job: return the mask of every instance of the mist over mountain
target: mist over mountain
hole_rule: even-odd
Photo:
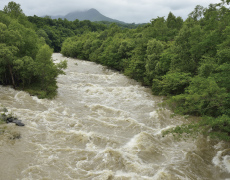
[[[96,9],[92,8],[93,9],[90,9],[86,11],[77,11],[71,12],[64,16],[49,16],[53,19],[59,19],[57,18],[65,19],[65,18],[70,21],[73,21],[77,19],[81,21],[85,20],[89,20],[93,22],[98,21],[104,21],[120,23],[126,23],[124,22],[107,17],[103,15],[98,11]]]

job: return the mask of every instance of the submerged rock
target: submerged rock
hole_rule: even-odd
[[[13,140],[20,139],[21,138],[21,134],[18,132],[11,132],[10,137],[9,135],[9,139]]]
[[[24,126],[26,125],[19,120],[16,121],[13,121],[13,123],[14,123],[18,126]]]
[[[14,123],[18,126],[25,126],[25,124],[21,122],[22,121],[17,118],[13,117],[10,115],[8,115],[8,110],[5,108],[1,108],[0,111],[0,121],[2,121],[8,123]]]
[[[22,120],[17,120],[19,119],[12,117],[8,117],[10,118],[7,118],[6,122],[9,123],[14,123],[18,126],[25,126],[25,124],[20,121]]]

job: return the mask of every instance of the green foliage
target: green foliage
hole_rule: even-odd
[[[172,104],[176,103],[175,110],[178,113],[184,114],[199,115],[205,115],[212,116],[216,117],[222,114],[222,109],[225,104],[226,104],[226,100],[227,96],[226,89],[222,88],[219,87],[214,79],[210,77],[209,78],[205,78],[197,76],[192,79],[192,81],[189,86],[186,90],[184,94],[176,95],[178,96],[173,96],[171,100],[174,103]]]
[[[24,15],[22,9],[20,8],[20,4],[14,3],[16,2],[10,1],[12,2],[9,2],[7,6],[4,7],[3,12],[9,15],[13,18],[17,18],[22,15]]]
[[[45,30],[41,29],[40,28],[37,32],[37,35],[40,37],[44,38],[45,41],[47,45],[51,46],[52,41],[50,40],[48,35],[47,34]]]
[[[220,140],[229,141],[230,139],[230,117],[226,115],[223,115],[216,118],[210,117],[211,116],[206,116],[201,119],[197,122],[195,122],[188,124],[182,124],[184,125],[174,127],[164,131],[162,134],[164,136],[168,134],[171,134],[178,139],[185,139],[185,140],[191,137],[195,138],[201,134],[206,136],[210,136],[212,138]]]
[[[183,23],[183,19],[180,17],[176,17],[171,11],[168,15],[166,22],[168,28],[173,29],[175,29],[180,30],[182,27]]]
[[[95,23],[102,24],[103,25],[110,26],[110,25],[115,23],[115,24],[123,29],[127,28],[130,29],[135,29],[139,27],[139,26],[143,26],[146,24],[140,24],[130,23],[132,24],[124,23],[115,22],[105,21],[95,21]]]
[[[188,124],[184,124],[180,126],[177,126],[173,128],[168,129],[162,132],[162,136],[164,137],[165,135],[172,134],[176,139],[181,140],[181,139],[185,140],[192,137],[196,139],[200,134],[202,130],[200,130],[204,127],[199,123],[192,123]],[[206,128],[205,130],[207,130]]]
[[[230,77],[229,79],[230,75],[230,63],[224,63],[222,64],[216,68],[214,73],[211,75],[216,81],[219,87],[222,87],[226,89],[229,94],[230,92]]]
[[[26,86],[24,85],[29,85],[31,84],[32,76],[30,75],[34,75],[34,68],[35,64],[33,59],[32,58],[28,56],[24,56],[23,58],[18,59],[14,61],[14,68],[17,74],[18,80],[23,82],[22,83],[23,88]]]
[[[198,68],[198,74],[202,77],[208,78],[211,74],[213,74],[216,69],[218,66],[217,61],[216,63],[216,58],[206,57],[205,56],[201,59],[200,66]]]
[[[52,51],[49,46],[45,44],[45,39],[48,43],[47,34],[43,31],[39,31],[39,37],[33,28],[32,30],[33,25],[28,21],[20,8],[20,5],[13,2],[9,2],[8,6],[5,6],[3,13],[0,10],[0,84],[7,85],[11,85],[15,88],[21,88],[26,90],[29,92],[40,92],[32,94],[40,94],[43,98],[47,97],[51,98],[55,96],[57,90],[56,79],[58,75],[64,73],[62,69],[66,68],[66,62],[62,62],[59,64],[54,64],[51,59]]]
[[[128,66],[125,69],[124,74],[138,81],[143,81],[144,77],[145,69],[145,64],[143,60],[140,56],[135,56],[129,59],[128,60],[128,64],[127,62]]]
[[[146,78],[149,83],[150,85],[150,83],[154,77],[158,74],[157,70],[158,64],[160,60],[161,55],[164,50],[164,44],[160,41],[158,41],[155,39],[151,40],[150,40],[147,45],[147,50],[146,52],[147,56],[145,65],[146,71]]]
[[[34,72],[37,77],[37,78],[41,84],[41,90],[45,91],[47,95],[51,94],[56,95],[57,86],[56,83],[56,79],[59,74],[64,74],[64,72],[60,69],[66,68],[67,64],[66,62],[62,62],[59,64],[55,65],[52,60],[51,57],[53,52],[51,48],[47,45],[45,43],[39,50],[36,57],[35,62],[35,67]]]
[[[30,16],[29,15],[28,20],[36,26],[36,30],[39,37],[43,37],[48,45],[52,48],[53,48],[55,52],[60,52],[62,44],[67,38],[72,37],[76,35],[83,34],[89,32],[95,32],[103,30],[105,30],[108,26],[98,23],[91,22],[87,20],[83,21],[76,20],[74,21],[69,21],[66,19],[62,20],[64,19],[59,18],[58,20],[56,19],[52,19],[49,17],[45,17],[43,18],[35,16]]]
[[[207,125],[208,127],[212,128],[210,132],[208,132],[208,136],[209,135],[214,138],[217,138],[228,141],[230,140],[230,122],[230,117],[226,115],[222,115],[217,118],[209,117],[205,117],[204,120],[203,124]],[[207,131],[203,132],[206,133],[207,133]]]
[[[154,94],[163,95],[175,95],[183,93],[185,88],[188,86],[191,81],[191,74],[189,73],[178,72],[172,73],[174,72],[170,72],[168,73],[162,77],[162,80],[154,79],[153,78],[152,90]]]
[[[156,65],[155,70],[158,76],[163,76],[170,70],[171,62],[175,55],[174,53],[173,55],[173,49],[171,48],[172,44],[172,43],[169,42],[169,43],[165,45],[165,47],[164,51],[160,54],[160,58]]]
[[[196,21],[197,21],[201,18],[202,18],[204,7],[203,7],[199,5],[197,5],[194,10],[195,11],[193,11],[188,15],[195,20]]]

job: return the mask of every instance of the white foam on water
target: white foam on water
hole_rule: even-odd
[[[18,140],[8,140],[4,143],[0,138],[0,152],[17,152],[18,160],[10,165],[9,160],[11,156],[7,153],[0,153],[1,161],[5,156],[9,167],[3,174],[0,168],[0,179],[4,179],[4,174],[10,174],[10,179],[22,179],[26,180],[41,179],[88,179],[141,180],[172,180],[177,179],[181,180],[188,179],[217,180],[213,177],[224,177],[220,180],[226,179],[230,169],[230,157],[226,145],[219,143],[212,148],[206,147],[199,148],[194,139],[183,142],[176,141],[170,136],[162,137],[161,132],[184,122],[183,116],[171,117],[172,111],[157,106],[162,102],[162,98],[152,96],[151,90],[117,72],[112,71],[93,63],[67,58],[68,68],[66,74],[58,77],[58,97],[52,100],[39,99],[35,96],[31,97],[26,93],[14,90],[8,87],[0,87],[0,103],[14,112],[17,117],[27,124],[22,128],[13,126],[13,130],[18,130],[23,137]],[[56,63],[66,58],[59,54],[53,54]],[[204,175],[195,167],[201,167],[206,170],[211,168],[210,173]],[[12,166],[19,164],[16,170],[18,175],[12,174]],[[224,170],[225,176],[221,174]],[[212,154],[217,155],[212,158]]]
[[[216,155],[212,160],[212,163],[216,166],[220,168],[222,170],[228,173],[230,173],[230,149],[226,149],[222,151],[218,151]]]
[[[22,91],[19,91],[15,94],[14,99],[17,101],[22,101],[23,97],[24,99],[27,94],[28,96],[28,94]]]
[[[158,118],[158,112],[157,111],[153,111],[149,113],[150,118]]]
[[[42,99],[40,99],[36,96],[32,96],[32,98],[36,103],[40,104],[44,104],[45,100],[47,102],[46,100]]]
[[[214,146],[215,149],[217,150],[223,148],[224,142],[222,141],[220,142],[215,145]]]
[[[224,166],[228,173],[230,173],[230,155],[226,155],[225,157],[224,155],[223,162]]]
[[[216,155],[213,159],[212,161],[214,165],[219,166],[221,166],[221,159],[222,151],[218,151]]]
[[[153,177],[143,176],[139,174],[135,173],[131,172],[133,173],[129,173],[121,171],[117,171],[115,175],[116,178],[114,179],[123,179],[127,178],[127,180],[129,179],[142,180],[153,180]]]

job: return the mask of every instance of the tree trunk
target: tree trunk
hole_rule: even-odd
[[[12,71],[12,67],[9,65],[8,65],[10,73],[12,80],[13,87],[15,90],[16,85],[15,87],[15,83]]]

